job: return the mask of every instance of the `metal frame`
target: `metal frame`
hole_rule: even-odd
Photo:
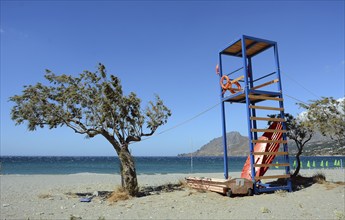
[[[278,52],[277,43],[273,41],[243,35],[234,41],[227,47],[223,50],[219,52],[219,57],[220,77],[224,76],[223,75],[222,55],[239,57],[242,58],[243,66],[225,75],[229,75],[243,69],[244,81],[244,90],[232,95],[224,97],[222,89],[220,87],[221,110],[223,138],[224,156],[224,176],[226,180],[228,177],[228,158],[226,134],[226,125],[225,102],[237,102],[246,104],[248,134],[250,155],[251,171],[252,180],[254,184],[254,191],[255,193],[279,190],[286,190],[291,191],[291,181],[289,177],[286,186],[277,186],[271,187],[266,184],[261,184],[260,181],[256,181],[255,178],[254,155],[253,156],[254,148],[253,139],[257,140],[257,132],[252,132],[252,128],[257,129],[257,124],[255,120],[250,120],[251,117],[256,117],[256,108],[249,108],[250,105],[255,105],[255,103],[261,101],[251,101],[248,96],[253,93],[258,94],[266,95],[274,97],[283,98],[282,87],[280,72]],[[251,58],[272,47],[274,51],[275,72],[265,75],[265,76],[254,79],[252,68],[252,63]],[[275,74],[278,80],[277,84],[278,86],[278,91],[253,90],[253,82]],[[247,56],[247,50],[258,43],[264,43],[268,44],[264,48],[254,52],[253,56]],[[238,44],[239,40],[241,43],[241,51],[235,54],[225,51],[235,44]],[[235,101],[231,98],[244,94],[244,99]],[[285,152],[288,152],[288,145],[284,143],[283,147]],[[288,165],[285,169],[286,174],[290,174],[290,168]],[[247,46],[246,39],[255,41]],[[287,154],[284,157],[285,162],[290,162]],[[283,109],[283,101],[279,101],[279,107]],[[284,118],[284,111],[280,111],[281,118]],[[286,134],[283,132],[283,140],[286,140]],[[282,122],[284,131],[286,128],[286,124]],[[252,76],[248,77],[248,72],[250,72]],[[259,185],[264,186],[264,188],[258,187],[256,186]]]
[[[225,113],[225,108],[224,101],[221,102],[221,106],[222,122],[223,142],[224,148],[224,175],[225,179],[228,179],[228,166],[227,147],[226,130]],[[219,60],[220,72],[220,76],[222,76],[222,63],[221,54],[219,54]],[[220,97],[222,101],[224,97],[223,95],[222,88],[220,88]]]

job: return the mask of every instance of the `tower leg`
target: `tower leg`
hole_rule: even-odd
[[[221,87],[220,88],[220,92],[221,106],[222,128],[223,138],[224,156],[224,175],[225,179],[228,179],[228,161],[227,146],[226,129],[225,112],[225,108],[223,98],[223,91]],[[221,54],[219,54],[219,61],[220,79],[222,76],[222,63]]]
[[[224,155],[224,175],[225,179],[228,179],[228,163],[227,148],[227,144],[226,131],[225,114],[225,109],[224,102],[221,103],[222,120],[222,125],[223,139]]]
[[[256,173],[255,172],[253,150],[254,152],[254,146],[252,142],[253,138],[251,130],[252,128],[252,124],[250,119],[251,117],[251,111],[249,108],[250,103],[249,96],[248,97],[250,90],[250,83],[248,80],[248,68],[247,64],[246,45],[244,37],[243,35],[242,38],[242,42],[241,40],[242,46],[242,50],[243,68],[244,72],[245,86],[244,91],[245,89],[246,109],[247,113],[248,131],[249,146],[250,152],[250,157],[251,173],[252,177],[254,194],[257,194],[258,192],[256,185],[255,178]]]

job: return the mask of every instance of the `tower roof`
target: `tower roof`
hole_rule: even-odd
[[[246,56],[248,57],[252,57],[260,53],[273,46],[277,42],[256,38],[252,37],[243,35],[238,39],[232,42],[230,45],[220,52],[221,54],[239,57],[242,57],[242,40],[246,41],[245,42],[246,52]]]

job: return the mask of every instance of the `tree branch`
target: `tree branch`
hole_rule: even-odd
[[[309,141],[310,141],[313,135],[312,133],[309,133],[309,137],[303,142],[303,146]]]
[[[141,141],[141,137],[139,136],[128,136],[125,141],[127,144],[128,144],[133,141],[137,142],[140,141]]]
[[[120,144],[118,143],[114,137],[110,135],[107,131],[103,129],[101,132],[102,135],[111,143],[113,147],[116,151],[118,155],[119,155],[119,154],[121,150]]]

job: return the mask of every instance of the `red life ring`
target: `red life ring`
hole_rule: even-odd
[[[236,81],[233,83],[231,83],[231,81],[227,75],[224,75],[221,77],[220,84],[223,90],[223,92],[224,94],[226,90],[228,90],[233,94],[237,93],[239,91],[235,91],[241,89],[241,85]],[[235,90],[235,88],[232,88],[232,84],[235,84],[237,87],[237,89]],[[224,85],[224,80],[226,80],[226,82]]]
[[[228,76],[226,75],[224,75],[221,77],[220,84],[223,90],[228,90],[231,86],[231,82]],[[224,80],[226,80],[226,81],[225,85],[224,82],[223,84]]]
[[[234,94],[238,92],[239,91],[235,91],[234,88],[231,87],[231,83],[229,88],[228,88],[231,93]],[[236,89],[240,90],[241,88],[241,86],[237,81],[232,84],[235,84],[238,88]]]

